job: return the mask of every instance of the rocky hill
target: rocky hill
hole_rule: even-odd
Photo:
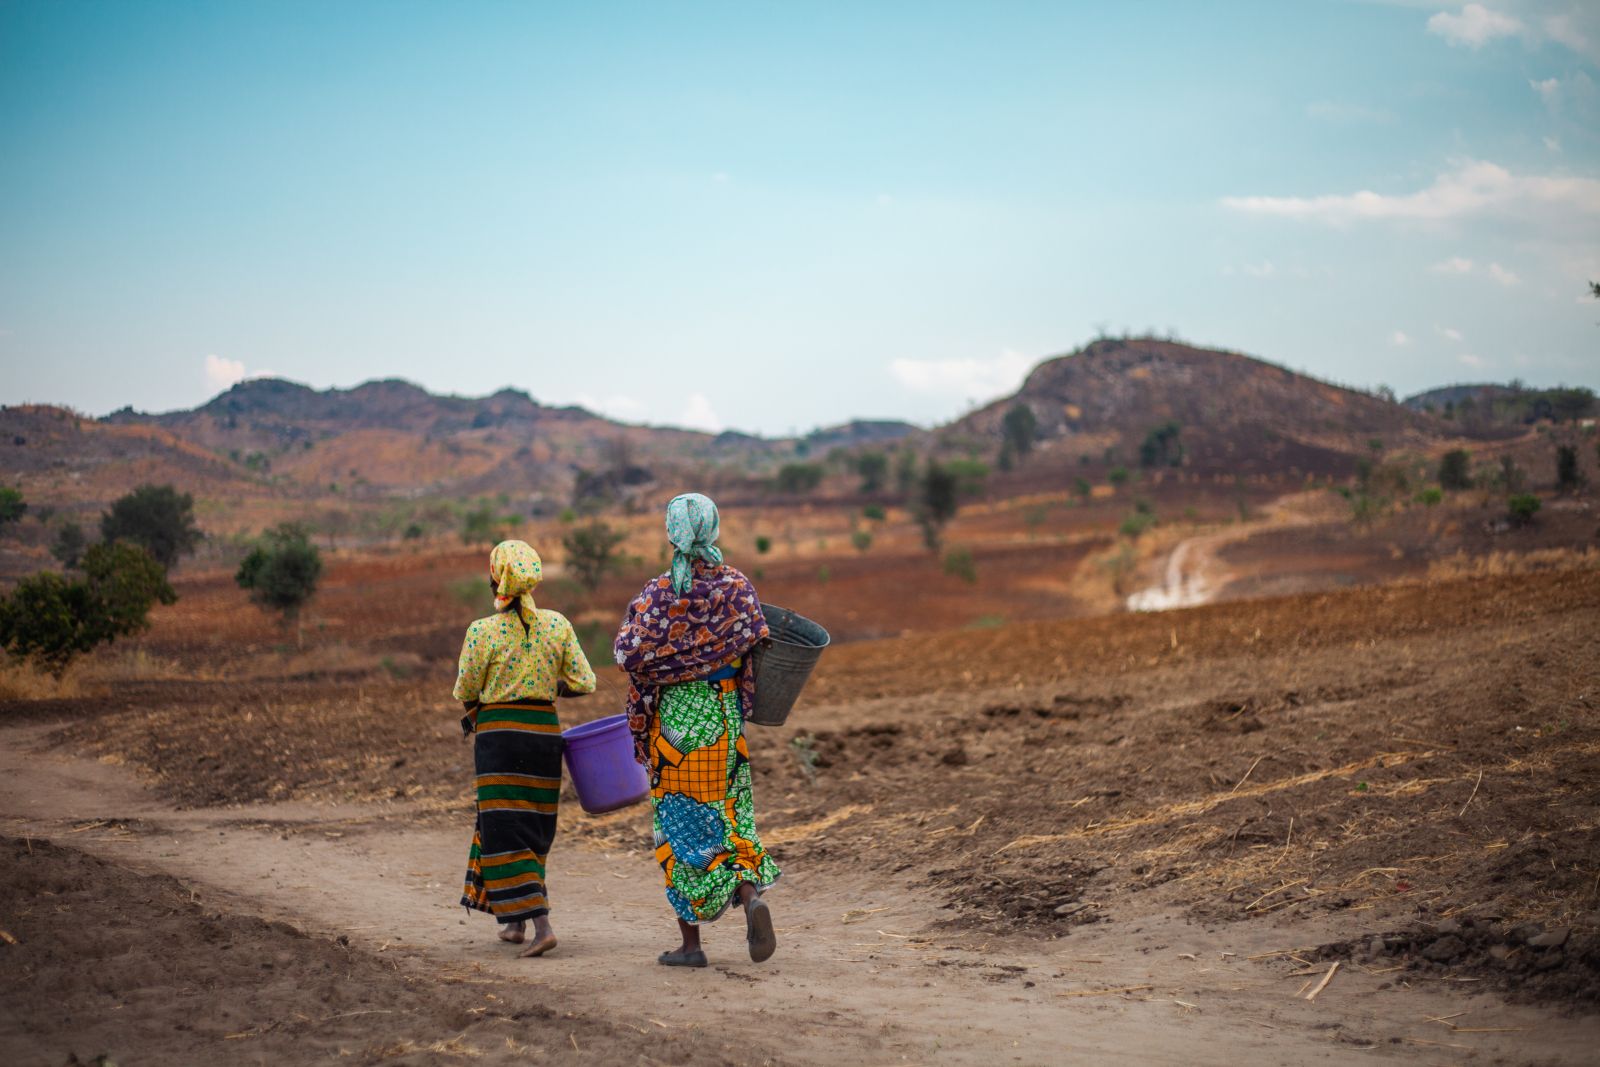
[[[1427,447],[1448,433],[1448,428],[1435,417],[1383,398],[1326,383],[1276,365],[1236,353],[1153,339],[1100,340],[1075,353],[1043,362],[1033,370],[1018,391],[959,420],[947,432],[998,440],[1006,413],[1020,403],[1033,413],[1041,440],[1056,454],[1108,456],[1133,464],[1147,446],[1161,466],[1181,462],[1187,467],[1247,474],[1260,472],[1343,473],[1374,448]]]

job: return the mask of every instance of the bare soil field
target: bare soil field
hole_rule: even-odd
[[[1218,603],[1181,611],[1014,623],[841,644],[829,652],[787,727],[750,731],[761,828],[787,873],[776,893],[781,955],[763,967],[745,962],[733,922],[708,931],[715,967],[689,976],[653,965],[671,933],[642,808],[590,818],[568,799],[551,880],[563,949],[546,961],[519,961],[453,906],[470,823],[469,763],[447,695],[459,625],[474,612],[450,587],[477,569],[475,552],[458,558],[340,563],[325,590],[307,653],[296,653],[218,577],[191,579],[124,660],[125,676],[65,699],[0,704],[0,829],[6,833],[0,927],[9,934],[0,1047],[13,1062],[232,1062],[511,1063],[534,1055],[570,1063],[863,1063],[1231,1062],[1585,1063],[1600,1032],[1600,716],[1600,572],[1591,565]],[[599,695],[562,704],[569,723],[617,710],[620,679],[604,671]],[[837,561],[828,591],[888,595]],[[765,589],[781,590],[784,565],[773,561]],[[832,624],[826,600],[805,608]]]

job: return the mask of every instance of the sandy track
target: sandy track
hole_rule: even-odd
[[[1134,922],[1080,929],[1058,941],[930,926],[932,902],[883,875],[824,882],[793,863],[773,896],[781,953],[759,967],[743,957],[741,925],[723,922],[706,934],[713,966],[702,972],[665,971],[652,962],[672,927],[649,858],[575,845],[557,848],[550,871],[562,948],[546,960],[520,961],[493,940],[493,925],[454,906],[466,824],[416,823],[404,805],[384,809],[288,804],[177,812],[155,799],[123,768],[36,751],[39,727],[0,733],[0,829],[72,845],[137,870],[171,873],[224,912],[287,920],[321,934],[346,934],[357,949],[401,959],[417,974],[479,975],[507,983],[516,997],[644,1033],[665,1026],[719,1036],[736,1062],[1021,1064],[1079,1062],[1209,1063],[1404,1062],[1587,1063],[1600,1023],[1435,988],[1383,989],[1384,977],[1347,965],[1314,1004],[1293,996],[1296,986],[1247,956],[1315,942],[1317,929],[1240,923],[1212,932],[1156,912]],[[10,1019],[3,1047],[32,1050],[22,1062],[61,1063],[69,1038],[40,1019]],[[573,1045],[572,1062],[647,1062],[637,1052]],[[1461,1013],[1481,1032],[1458,1033],[1427,1019]],[[488,1047],[471,1062],[521,1062],[514,1049]],[[113,1049],[118,1062],[149,1062],[139,1048]],[[440,1053],[403,1062],[465,1062]],[[248,1037],[228,1048],[249,1063]]]

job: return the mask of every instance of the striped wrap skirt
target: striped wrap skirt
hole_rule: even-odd
[[[475,764],[476,820],[461,903],[467,908],[491,913],[500,923],[523,921],[549,912],[545,883],[545,863],[554,837],[561,780],[563,739],[553,702],[528,700],[482,706],[476,713]]]

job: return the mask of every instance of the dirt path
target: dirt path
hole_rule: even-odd
[[[1205,604],[1216,598],[1235,577],[1221,558],[1222,549],[1268,531],[1281,530],[1318,521],[1318,511],[1325,510],[1325,493],[1295,493],[1275,500],[1264,508],[1261,521],[1184,538],[1168,553],[1159,582],[1130,594],[1125,601],[1129,611],[1163,611]]]
[[[0,732],[0,830],[69,844],[122,865],[174,875],[225,912],[286,920],[440,973],[472,972],[511,983],[529,1001],[648,1032],[654,1027],[699,1030],[725,1036],[740,1062],[1022,1064],[1119,1061],[1135,1051],[1139,1062],[1289,1064],[1385,1060],[1410,1063],[1582,1063],[1600,1038],[1600,1018],[1572,1019],[1441,988],[1391,989],[1381,974],[1345,966],[1315,1003],[1296,998],[1293,983],[1246,957],[1312,943],[1318,931],[1237,924],[1212,931],[1154,913],[1137,922],[1081,928],[1061,940],[998,938],[930,923],[932,902],[878,873],[826,884],[795,863],[772,896],[780,935],[779,957],[760,967],[743,958],[741,924],[720,923],[706,933],[713,966],[702,972],[665,971],[652,962],[673,932],[652,862],[643,852],[609,853],[581,845],[557,848],[550,875],[562,948],[552,958],[521,962],[493,940],[493,925],[454,906],[466,826],[421,822],[410,808],[285,804],[177,812],[157,801],[124,768],[37,751],[40,727]],[[786,838],[826,839],[827,827],[812,825],[770,835],[779,854]],[[477,1049],[474,1062],[519,1062],[515,1047]],[[642,1062],[592,1047],[580,1062]],[[66,1049],[40,1046],[38,1063],[60,1064]],[[1443,1016],[1471,1019],[1473,1032],[1452,1032]],[[445,1051],[413,1062],[460,1062]],[[142,1062],[138,1048],[113,1056],[120,1062]],[[643,808],[610,819],[643,820]],[[248,1056],[248,1037],[229,1050]]]

